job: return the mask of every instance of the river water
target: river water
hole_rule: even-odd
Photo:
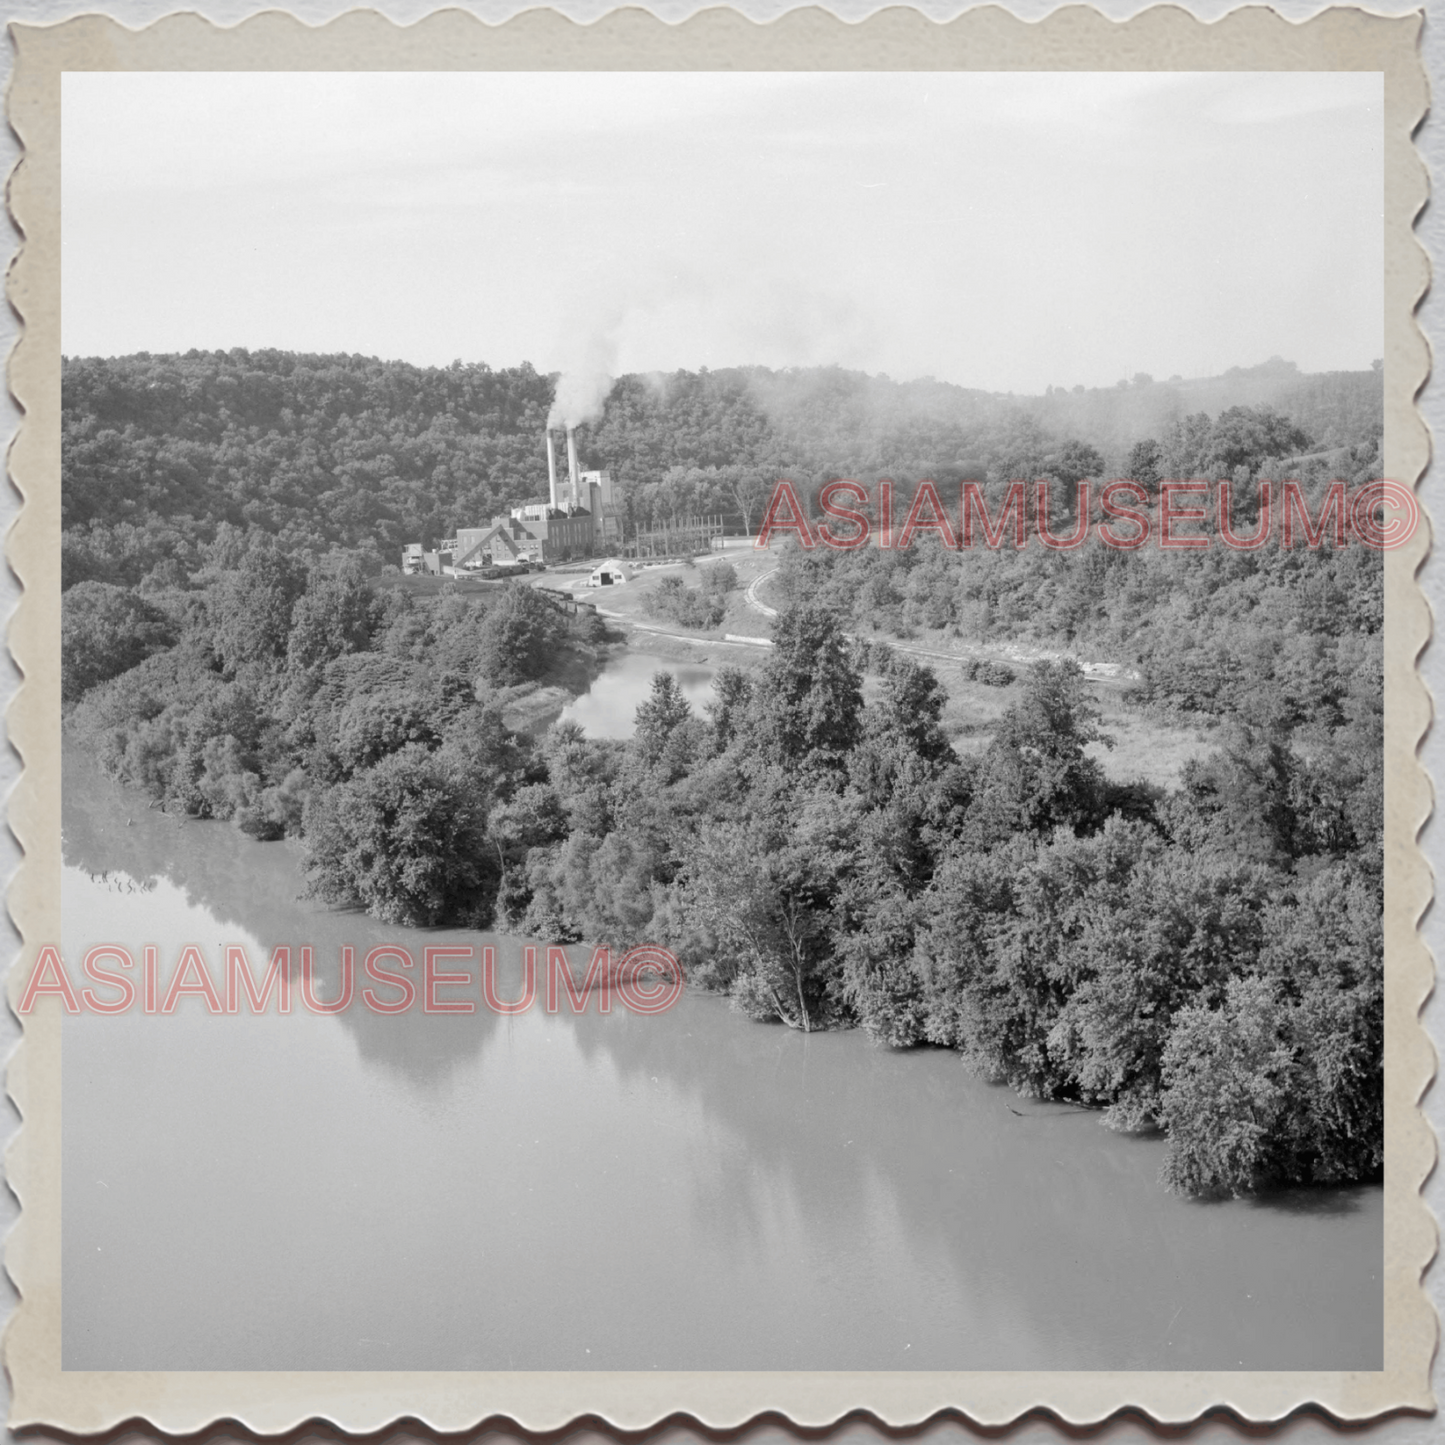
[[[1251,1369],[1380,1369],[1382,1198],[1378,1188],[1295,1192],[1267,1202],[1189,1203],[1157,1184],[1161,1143],[1109,1133],[1088,1112],[1027,1102],[970,1078],[949,1052],[880,1050],[859,1033],[804,1035],[742,1020],[719,998],[688,995],[662,1016],[558,1012],[378,1015],[358,1003],[340,1015],[208,1015],[201,997],[182,997],[173,1016],[71,1016],[64,1021],[63,1357],[65,1369]],[[219,977],[224,945],[243,944],[258,974],[275,946],[315,946],[324,997],[334,996],[341,947],[399,943],[413,951],[446,942],[499,948],[502,997],[517,996],[522,939],[399,929],[299,900],[302,881],[291,845],[254,843],[226,825],[167,817],[68,755],[64,815],[64,953],[74,973],[85,948],[100,941],[159,947],[164,986],[185,944],[197,944]]]
[[[708,665],[668,663],[643,653],[625,652],[614,658],[588,691],[571,701],[562,711],[560,720],[574,722],[592,737],[623,738],[632,736],[637,707],[649,697],[654,674],[661,671],[670,672],[676,679],[684,696],[698,716],[703,716],[703,708],[712,697],[711,686],[716,669]]]

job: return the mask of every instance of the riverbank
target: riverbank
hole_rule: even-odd
[[[1284,1200],[1190,1204],[1158,1188],[1159,1141],[1115,1135],[1070,1108],[1025,1101],[969,1077],[948,1051],[876,1049],[859,1031],[806,1035],[742,1020],[722,1000],[690,993],[664,1015],[533,1010],[503,1021],[481,1004],[470,1015],[371,1012],[210,1015],[199,998],[183,998],[173,1016],[70,1017],[65,1026],[65,1355],[68,1369],[438,1369],[1379,1369],[1381,1193],[1377,1188],[1297,1191]],[[99,941],[155,945],[168,963],[193,942],[214,962],[239,943],[259,968],[277,947],[313,947],[330,998],[340,949],[407,948],[445,947],[497,949],[504,998],[517,991],[522,940],[462,930],[410,930],[302,900],[296,850],[252,840],[227,825],[159,814],[70,749],[64,758],[64,951],[69,959]],[[570,949],[579,976],[590,949]]]

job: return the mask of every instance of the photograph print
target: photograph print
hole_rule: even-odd
[[[61,1353],[65,1371],[1378,1371],[1384,1368],[1384,567],[1417,516],[1385,476],[1384,99],[1380,72],[153,72],[67,72],[62,88],[62,936],[38,955],[19,1007],[64,1010]]]

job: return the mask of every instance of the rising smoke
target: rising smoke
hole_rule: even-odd
[[[607,288],[615,299],[601,313],[579,305],[570,312],[570,328],[553,353],[564,360],[547,424],[549,428],[571,428],[599,419],[619,368],[625,329],[628,357],[670,357],[678,368],[695,370],[704,365],[756,365],[785,368],[824,365],[866,366],[881,354],[883,337],[875,317],[851,297],[812,285],[802,276],[753,274],[727,279],[679,268],[647,279],[616,277]],[[689,349],[700,336],[710,338],[709,354],[699,355]]]
[[[547,422],[547,427],[574,427],[600,418],[617,366],[620,313],[610,325],[599,325],[578,333],[569,349],[572,353],[560,376]]]

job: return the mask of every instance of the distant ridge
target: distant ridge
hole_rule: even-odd
[[[65,585],[87,578],[129,584],[192,572],[222,525],[268,532],[293,552],[361,551],[379,569],[408,541],[433,542],[538,491],[546,476],[543,430],[557,381],[527,365],[497,370],[480,363],[431,368],[355,356],[235,350],[111,358],[65,358],[63,365],[63,552]],[[1036,475],[1070,445],[1092,447],[1110,475],[1124,475],[1131,446],[1189,417],[1241,406],[1274,408],[1305,433],[1311,453],[1374,446],[1383,425],[1382,375],[1378,370],[1308,374],[1279,358],[1220,376],[1013,397],[926,379],[902,382],[833,366],[774,371],[754,367],[618,377],[598,418],[577,431],[583,461],[613,471],[637,520],[698,509],[756,522],[757,496],[782,476],[809,487],[828,477]]]

